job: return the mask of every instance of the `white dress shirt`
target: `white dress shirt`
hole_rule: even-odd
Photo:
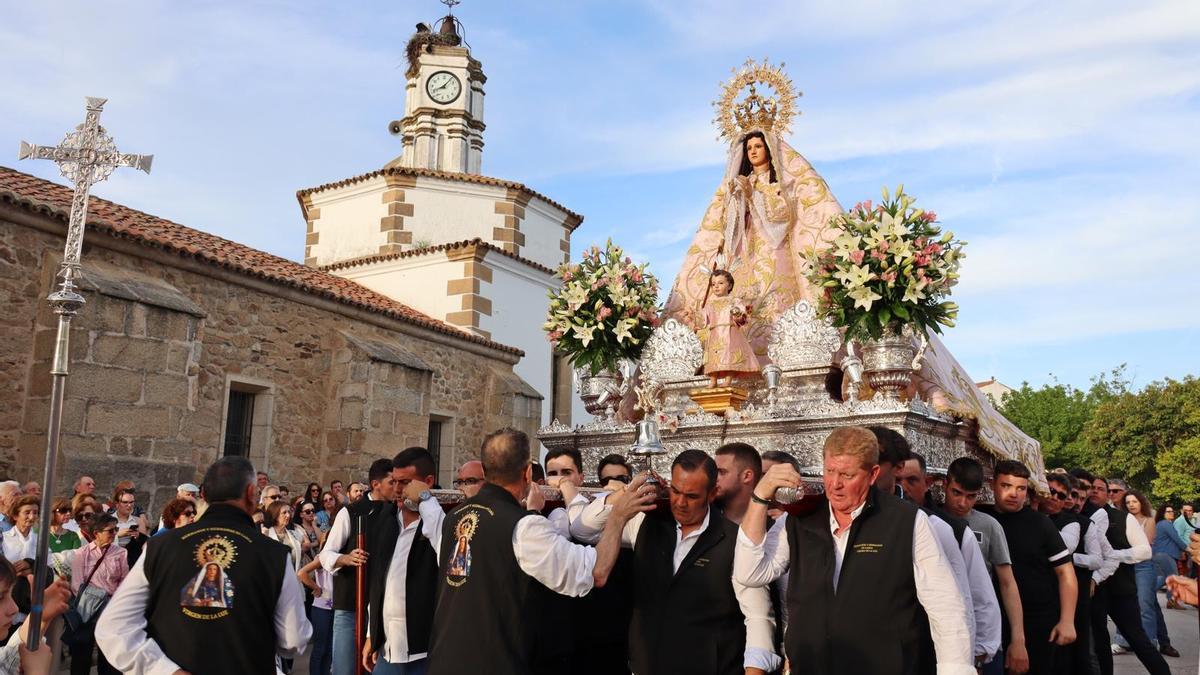
[[[973,645],[968,627],[972,621],[962,597],[959,593],[949,564],[942,554],[930,526],[930,520],[924,512],[917,511],[913,533],[913,567],[914,583],[918,599],[928,615],[931,635],[934,641],[938,675],[974,675]],[[764,587],[788,570],[790,562],[790,547],[785,531],[787,516],[783,515],[767,532],[762,543],[754,544],[740,528],[735,552],[734,577],[736,581],[752,587]],[[831,532],[835,548],[835,569],[833,581],[836,591],[851,525],[840,530],[830,509]],[[862,504],[851,513],[851,522],[860,515],[863,509]]]
[[[595,548],[573,544],[546,518],[533,513],[518,520],[512,536],[513,551],[520,569],[554,592],[571,597],[585,596],[594,586],[593,572],[596,561]],[[422,533],[429,539],[440,559],[441,534],[446,515],[442,507],[435,499],[425,499],[419,505],[422,523]]]
[[[420,518],[415,519],[412,523],[406,526],[403,521],[402,511],[398,509],[396,515],[400,528],[398,539],[388,567],[386,591],[383,595],[382,616],[385,635],[383,650],[380,656],[390,663],[397,664],[415,661],[428,657],[428,652],[409,654],[407,638],[408,634],[406,616],[406,592],[407,564],[415,536],[421,527]],[[367,625],[369,638],[370,617],[368,613]]]
[[[1070,522],[1061,529],[1059,531],[1061,537],[1067,550],[1073,553],[1078,546],[1080,534],[1080,525],[1076,522]]]
[[[989,657],[999,651],[1001,645],[1002,617],[998,598],[978,541],[969,527],[963,536],[960,551],[965,565],[975,621],[974,656]]]
[[[13,527],[2,534],[2,544],[3,556],[12,563],[25,559],[35,559],[37,551],[37,535],[31,527],[28,535],[21,535],[17,527]]]
[[[1103,563],[1103,550],[1100,540],[1102,538],[1107,540],[1100,528],[1095,525],[1093,520],[1084,535],[1084,553],[1073,553],[1073,562],[1077,566],[1093,571],[1100,569]]]
[[[968,616],[974,618],[974,608],[971,587],[963,554],[952,527],[946,522],[935,516],[929,518],[930,526],[935,538],[942,553],[950,567],[960,596],[963,600]],[[973,619],[968,625],[974,656],[981,656],[976,639],[975,623]],[[847,534],[850,528],[846,528]]]
[[[764,588],[749,588],[731,577],[731,584],[743,615],[746,628],[746,644],[743,661],[744,667],[754,667],[769,672],[777,670],[783,661],[774,651],[774,634],[775,622],[768,590]],[[607,502],[607,494],[598,496],[581,511],[578,518],[571,522],[571,531],[577,540],[594,542],[599,540],[612,508]],[[676,540],[673,556],[673,571],[678,572],[680,565],[695,545],[700,535],[709,527],[711,508],[700,526],[685,536],[680,525],[675,523]],[[639,513],[627,522],[622,531],[622,546],[632,549],[636,543],[638,534],[646,517],[646,513]]]
[[[1113,549],[1105,533],[1109,525],[1107,514],[1103,509],[1099,509],[1093,516],[1093,528],[1097,525],[1096,514],[1103,514],[1103,529],[1100,536],[1102,552],[1104,561],[1100,569],[1093,573],[1093,577],[1099,583],[1114,574],[1121,564],[1133,565],[1152,558],[1152,550],[1144,530],[1132,514],[1124,513],[1126,521],[1125,534],[1131,547],[1124,549]]]
[[[180,668],[164,654],[157,642],[148,636],[146,615],[150,593],[149,584],[144,571],[145,554],[139,558],[102,613],[95,629],[96,642],[110,662],[119,672],[136,675],[171,675]],[[279,597],[273,618],[277,654],[283,658],[295,659],[303,652],[312,636],[312,627],[305,615],[304,594],[290,560],[285,560]]]
[[[326,542],[318,556],[322,566],[325,570],[332,574],[336,573],[339,568],[336,565],[337,559],[341,554],[341,550],[350,535],[351,527],[349,509],[343,506],[338,512],[326,538]],[[369,492],[365,498],[374,501]]]

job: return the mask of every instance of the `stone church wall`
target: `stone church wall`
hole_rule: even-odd
[[[108,491],[117,480],[134,479],[142,504],[150,497],[158,510],[181,482],[198,481],[205,466],[222,455],[224,423],[230,387],[256,393],[250,457],[277,482],[288,485],[296,495],[308,481],[363,478],[370,461],[427,441],[431,413],[443,422],[443,475],[477,453],[483,435],[500,426],[515,425],[534,436],[540,416],[540,399],[511,374],[514,357],[484,348],[464,349],[448,338],[402,325],[386,317],[304,296],[301,292],[93,233],[84,252],[87,303],[74,323],[63,422],[63,456],[56,493],[69,494],[73,479],[84,472],[97,478],[98,491]],[[5,308],[0,332],[0,474],[23,480],[41,480],[45,451],[55,319],[43,300],[51,288],[63,241],[50,224],[45,230],[0,218],[0,300]]]

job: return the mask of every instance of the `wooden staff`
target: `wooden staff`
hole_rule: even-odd
[[[719,245],[712,262],[701,306],[702,311],[706,305],[711,289],[711,283],[717,269],[717,262],[723,250],[724,240],[722,240]]]
[[[356,648],[355,653],[356,675],[362,675],[364,671],[362,655],[364,644],[364,637],[365,611],[364,604],[366,563],[356,566],[356,595],[355,618],[355,634]],[[365,551],[366,544],[365,533],[363,526],[363,519],[360,514],[357,518],[357,533],[356,548]]]

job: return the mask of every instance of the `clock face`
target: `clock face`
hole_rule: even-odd
[[[455,100],[461,92],[462,87],[459,79],[453,74],[447,71],[439,71],[429,77],[426,84],[427,94],[437,103],[446,104]]]

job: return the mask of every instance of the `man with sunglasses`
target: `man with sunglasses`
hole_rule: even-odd
[[[1075,491],[1078,481],[1064,472],[1052,472],[1047,474],[1049,497],[1039,498],[1039,510],[1047,515],[1059,530],[1065,544],[1073,553],[1073,563],[1077,581],[1077,601],[1075,613],[1076,642],[1065,648],[1060,658],[1071,664],[1069,671],[1082,673],[1090,671],[1091,627],[1090,609],[1092,573],[1103,564],[1103,554],[1099,540],[1097,528],[1092,527],[1092,521],[1077,510],[1087,496],[1086,490]]]
[[[466,499],[469,499],[477,495],[485,481],[482,462],[478,460],[469,460],[461,466],[453,483],[454,487],[463,492]]]
[[[623,455],[611,454],[602,458],[597,464],[597,474],[600,487],[612,491],[621,489],[632,481],[632,468]]]

